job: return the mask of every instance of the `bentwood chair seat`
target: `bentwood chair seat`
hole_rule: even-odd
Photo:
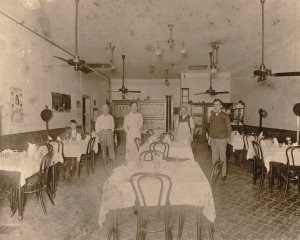
[[[40,200],[44,213],[47,214],[46,209],[44,202],[43,195],[43,191],[47,191],[46,192],[52,204],[54,205],[53,197],[52,196],[49,185],[48,184],[48,174],[52,159],[53,155],[53,147],[49,144],[46,143],[39,146],[39,147],[43,147],[43,146],[48,148],[48,153],[45,154],[42,159],[41,162],[39,171],[30,177],[26,179],[26,184],[21,188],[23,202],[21,203],[23,208],[25,204],[25,194],[29,194],[36,193]]]
[[[96,138],[94,137],[92,137],[89,141],[87,146],[86,153],[81,155],[80,161],[79,162],[79,166],[78,177],[80,177],[81,168],[84,164],[86,166],[86,170],[88,176],[89,174],[90,167],[93,173],[94,173],[95,160],[94,151],[94,145]]]
[[[163,152],[160,151],[147,149],[147,150],[144,151],[139,154],[139,160],[142,161],[150,161],[160,159],[164,159],[164,155]]]
[[[170,219],[169,212],[169,208],[170,202],[169,198],[172,186],[172,182],[171,178],[167,175],[158,173],[148,172],[141,172],[131,175],[131,185],[135,195],[136,200],[137,216],[137,228],[136,239],[139,240],[145,239],[147,233],[148,234],[164,232],[165,238],[167,240],[172,240],[172,225]],[[160,217],[164,222],[163,226],[159,225],[159,221]],[[156,190],[157,192],[155,200],[153,195]],[[149,186],[151,187],[151,192],[149,196]]]

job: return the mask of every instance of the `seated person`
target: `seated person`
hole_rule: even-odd
[[[70,128],[66,129],[66,131],[62,134],[58,136],[61,140],[68,139],[74,140],[78,140],[79,139],[78,135],[80,136],[80,140],[85,138],[84,133],[81,129],[77,129],[76,127],[77,123],[74,119],[70,121]]]

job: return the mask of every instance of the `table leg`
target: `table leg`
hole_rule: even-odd
[[[79,161],[81,161],[76,158],[75,164],[76,172],[79,179],[80,174],[79,176],[79,169],[80,171],[79,166]]]
[[[200,240],[201,238],[201,216],[202,212],[201,214],[201,209],[198,209],[197,214],[197,240]]]
[[[22,210],[23,206],[23,196],[22,189],[21,185],[18,185],[18,195],[17,193],[18,201],[18,219],[22,221],[23,219],[23,210],[22,212],[23,208]]]

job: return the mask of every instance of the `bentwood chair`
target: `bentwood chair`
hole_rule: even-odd
[[[219,160],[217,161],[213,164],[213,167],[210,180],[210,184],[212,189],[213,189],[216,182],[219,176],[222,171],[223,163],[223,162]]]
[[[30,177],[26,179],[26,183],[22,188],[21,190],[22,198],[21,206],[21,211],[23,210],[22,209],[25,205],[25,195],[28,194],[36,193],[40,200],[44,213],[45,214],[47,214],[46,209],[44,202],[43,196],[43,192],[44,190],[47,194],[52,204],[55,205],[53,199],[48,182],[48,174],[52,159],[53,155],[53,147],[49,144],[43,144],[38,147],[41,147],[46,146],[50,151],[44,155],[44,156],[41,161],[40,168],[38,172]]]
[[[259,143],[252,141],[253,147],[255,154],[253,164],[253,184],[255,184],[258,178],[259,176],[260,178],[260,188],[262,189],[264,178],[265,167],[264,162],[262,149]]]
[[[168,143],[159,141],[157,142],[152,142],[149,146],[150,151],[152,151],[155,155],[157,157],[161,157],[161,155],[163,159],[167,159],[169,153],[169,149],[170,147]]]
[[[148,172],[140,172],[132,175],[131,178],[131,183],[135,196],[136,200],[137,216],[137,226],[136,239],[139,240],[145,239],[147,233],[155,233],[164,232],[165,238],[167,240],[172,240],[172,226],[169,215],[169,208],[170,202],[169,198],[172,186],[172,182],[170,177],[164,174]],[[163,226],[158,224],[161,218],[164,222]],[[152,189],[150,194],[149,187]],[[157,194],[153,193],[157,190]]]
[[[87,146],[86,153],[81,155],[80,161],[79,162],[78,177],[80,177],[81,169],[81,168],[84,164],[86,167],[86,171],[88,176],[89,174],[90,167],[91,169],[94,174],[94,168],[95,164],[94,161],[95,161],[94,157],[94,152],[93,150],[96,137],[92,137],[89,141]]]
[[[201,142],[201,132],[199,129],[196,133],[196,134],[193,135],[193,140],[191,144],[193,150],[195,150],[197,154],[197,149],[196,146],[198,142]]]
[[[13,193],[11,188],[10,190],[7,181],[5,179],[0,179],[0,200],[7,198],[10,200],[10,207],[13,215],[15,213],[17,204],[16,205],[17,197],[12,195],[14,194]]]
[[[289,187],[289,183],[292,182],[295,184],[297,184],[298,190],[299,193],[300,189],[300,166],[295,166],[295,153],[296,151],[300,151],[300,146],[292,146],[286,149],[286,153],[287,161],[281,174],[282,179],[285,181],[285,188],[284,195],[286,198]]]
[[[173,133],[169,132],[165,132],[161,134],[160,135],[159,140],[162,141],[164,141],[167,136],[169,137],[171,141],[174,141],[174,137]]]
[[[142,144],[142,139],[140,138],[135,138],[134,140],[138,150],[139,150]]]

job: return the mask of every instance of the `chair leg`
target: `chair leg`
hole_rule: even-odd
[[[39,192],[40,201],[43,209],[44,214],[47,215],[45,204],[44,202],[42,189],[40,189]]]
[[[272,192],[273,184],[273,165],[271,162],[270,164],[269,179],[269,191]]]
[[[261,190],[263,186],[264,176],[264,166],[262,162],[261,165],[261,171],[260,184],[260,188]]]
[[[287,192],[289,187],[289,173],[287,173],[286,182],[284,196],[285,198],[287,196]]]
[[[48,196],[53,206],[54,205],[55,205],[52,195],[48,187],[46,185],[45,189]]]
[[[89,168],[88,159],[86,159],[86,168],[87,176],[89,176]]]
[[[256,167],[256,158],[253,158],[253,184],[256,184],[256,176],[257,172]]]
[[[181,212],[179,212],[178,217],[178,235],[177,239],[180,240],[181,240],[182,236],[183,229],[184,223],[184,218]]]

